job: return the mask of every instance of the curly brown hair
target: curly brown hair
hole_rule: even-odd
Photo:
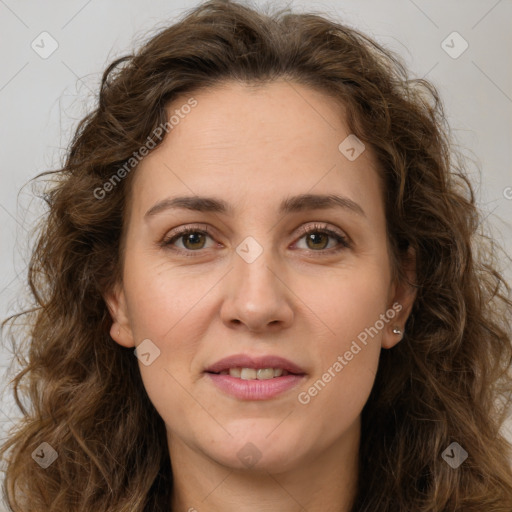
[[[192,93],[230,79],[252,84],[284,79],[316,89],[343,103],[349,128],[374,152],[382,168],[385,185],[387,227],[397,275],[404,280],[399,263],[409,247],[415,251],[417,296],[401,343],[382,352],[374,387],[363,411],[358,486],[352,512],[512,511],[512,448],[500,431],[509,408],[512,356],[510,317],[512,306],[509,287],[498,269],[496,244],[482,234],[482,223],[462,157],[454,149],[437,89],[424,79],[410,79],[401,59],[358,31],[318,14],[295,14],[286,9],[270,15],[234,2],[214,0],[200,5],[175,24],[158,32],[134,54],[115,59],[104,72],[97,107],[79,123],[62,168],[43,173],[48,211],[40,225],[27,276],[35,307],[4,320],[23,367],[9,383],[23,416],[0,449],[6,464],[4,488],[10,510],[17,512],[168,511],[173,480],[163,421],[147,397],[133,351],[114,343],[109,333],[112,320],[103,297],[122,277],[124,227],[134,169],[109,190],[108,199],[97,199],[98,191],[167,120],[166,106],[179,95]],[[441,457],[443,450],[455,440],[469,451],[469,458],[454,471]],[[58,458],[43,472],[30,456],[43,441],[58,451]],[[28,343],[28,359],[21,355],[22,342]],[[17,326],[25,314],[28,320]]]

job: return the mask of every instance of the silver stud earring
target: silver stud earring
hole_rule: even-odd
[[[392,331],[394,334],[401,335],[403,334],[402,330],[397,327],[394,327]]]

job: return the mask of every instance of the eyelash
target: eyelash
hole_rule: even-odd
[[[310,253],[320,253],[319,256],[337,253],[345,249],[351,248],[351,243],[348,238],[322,224],[315,224],[311,226],[300,227],[300,236],[298,240],[311,233],[320,233],[325,234],[335,239],[340,245],[333,249],[309,250]],[[160,247],[172,250],[180,255],[188,257],[195,257],[197,252],[201,252],[202,248],[195,251],[179,249],[170,247],[175,241],[191,233],[201,233],[213,238],[212,234],[209,230],[208,225],[201,226],[189,226],[182,228],[178,228],[176,232],[170,237],[166,237],[159,243]]]

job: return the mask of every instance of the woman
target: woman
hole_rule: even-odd
[[[454,161],[440,101],[435,88],[424,80],[410,80],[397,57],[353,29],[315,15],[283,13],[269,16],[232,2],[212,1],[201,5],[176,24],[160,32],[134,55],[116,60],[105,70],[97,109],[80,122],[63,169],[47,174],[55,179],[44,196],[49,206],[30,265],[29,281],[37,304],[31,315],[29,362],[13,381],[15,392],[24,390],[31,404],[24,421],[2,447],[7,463],[5,489],[11,511],[262,511],[512,511],[511,446],[499,431],[508,408],[512,354],[509,319],[512,306],[507,285],[483,251],[486,246],[478,231],[479,215],[463,167]]]

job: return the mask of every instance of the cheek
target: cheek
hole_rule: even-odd
[[[199,351],[206,327],[210,321],[209,312],[204,309],[207,303],[206,292],[214,287],[219,278],[210,273],[194,274],[189,267],[178,268],[160,264],[151,264],[150,259],[132,257],[125,265],[125,287],[129,292],[127,298],[131,330],[137,346],[144,340],[150,340],[152,349],[156,355],[147,366],[139,360],[139,367],[144,386],[151,401],[165,422],[169,424],[173,422],[173,418],[179,418],[179,426],[187,430],[187,419],[198,404],[188,391],[190,384],[191,366],[195,356]]]
[[[378,364],[379,352],[376,347],[365,348],[355,355],[351,361],[346,360],[342,363],[334,358],[329,367],[324,368],[324,373],[311,380],[308,387],[304,387],[297,396],[297,416],[302,419],[304,430],[308,432],[317,432],[323,445],[328,446],[339,438],[343,433],[348,432],[360,416],[372,389]],[[279,434],[286,435],[285,431]]]
[[[325,353],[330,353],[341,350],[368,328],[372,327],[389,306],[388,302],[390,289],[390,273],[384,268],[376,264],[366,264],[342,269],[327,276],[314,276],[297,281],[294,291],[297,295],[302,298],[305,305],[304,314],[309,310],[314,313],[314,317],[307,313],[318,324],[318,328],[325,332]],[[382,327],[379,321],[380,331]]]
[[[144,259],[144,254],[138,258],[134,255],[132,259],[125,267],[125,288],[129,290],[128,307],[131,326],[136,342],[146,338],[154,338],[155,342],[162,342],[172,336],[174,332],[183,330],[182,323],[187,317],[197,315],[197,310],[207,290],[213,288],[216,280],[211,273],[200,273],[192,271],[190,266],[178,267],[171,267],[165,263],[152,263],[150,258]]]
[[[353,269],[330,280],[324,294],[308,292],[308,306],[317,313],[326,329],[326,333],[317,349],[320,365],[318,371],[299,392],[298,401],[312,417],[324,416],[328,423],[332,421],[334,426],[349,425],[360,412],[366,402],[373,385],[378,366],[382,335],[385,329],[388,329],[393,317],[388,312],[389,275],[381,268],[368,266],[365,271]]]

